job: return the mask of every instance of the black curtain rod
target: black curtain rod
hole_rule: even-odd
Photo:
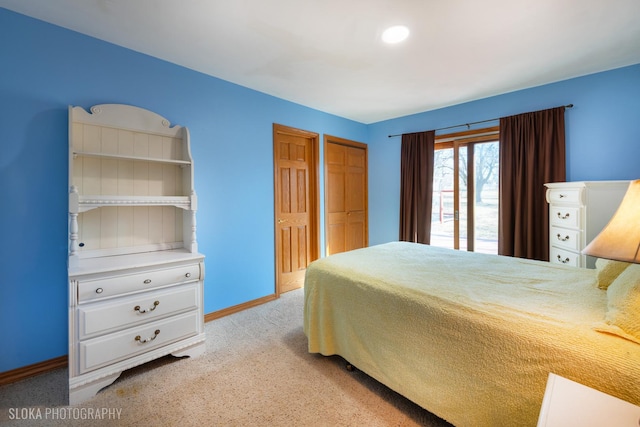
[[[493,118],[495,119],[490,119],[463,124],[457,125],[441,128],[435,129],[435,131],[445,130],[459,127],[463,126],[467,126],[468,129],[470,129],[470,125],[472,125],[490,122],[495,121],[501,119],[499,118]],[[402,134],[396,134],[392,135],[388,135],[389,138],[395,137],[402,136]],[[566,108],[572,108],[574,104],[570,104],[563,106]]]

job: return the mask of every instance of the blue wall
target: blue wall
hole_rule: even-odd
[[[274,293],[272,123],[276,123],[369,143],[369,178],[370,244],[397,240],[400,140],[386,135],[436,128],[572,103],[576,106],[567,112],[568,173],[571,180],[640,178],[640,135],[640,65],[374,124],[368,126],[294,104],[8,11],[0,8],[0,199],[2,203],[0,210],[0,343],[0,373],[67,354],[67,106],[122,102],[150,109],[190,129],[195,166],[195,184],[199,199],[198,226],[199,249],[206,255],[205,312],[212,312]]]
[[[120,103],[136,105],[160,113],[173,123],[189,127],[195,166],[195,185],[199,200],[198,223],[199,250],[206,255],[205,312],[209,313],[274,293],[274,247],[272,125],[277,123],[319,133],[325,133],[363,142],[367,136],[365,125],[288,102],[5,10],[0,8],[0,201],[0,237],[0,343],[0,372],[17,368],[67,354],[67,290],[66,267],[67,247],[68,105],[90,106],[103,103]]]
[[[565,112],[567,154],[567,181],[594,180],[640,179],[640,64],[636,65],[488,98],[441,109],[372,124],[368,127],[369,161],[369,224],[371,245],[397,240],[398,234],[400,188],[400,137],[389,138],[390,135],[440,128],[496,118],[570,104],[575,106]],[[497,126],[498,120],[471,127]],[[462,127],[437,133],[437,134],[466,130]]]

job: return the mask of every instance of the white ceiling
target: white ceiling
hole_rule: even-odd
[[[433,109],[628,65],[640,63],[640,0],[197,0],[0,0],[0,6],[39,19],[281,98],[364,123],[369,123]],[[411,29],[410,37],[401,45],[387,46],[378,40],[384,27],[401,22]]]

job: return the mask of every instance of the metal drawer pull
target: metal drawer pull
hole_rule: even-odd
[[[557,255],[557,257],[558,261],[564,264],[568,263],[571,260],[568,257],[563,260],[562,259],[560,255]]]
[[[566,213],[563,217],[559,211],[557,214],[558,218],[562,219],[566,219],[570,217],[570,214],[568,213]]]
[[[135,339],[137,341],[141,344],[143,344],[152,341],[159,335],[160,331],[158,328],[154,333],[154,336],[142,340],[140,335],[136,336]]]
[[[563,239],[559,233],[557,235],[557,239],[564,242],[568,240],[569,240],[570,236],[566,235]]]
[[[566,197],[564,194],[559,194],[559,198],[563,198]]]
[[[146,310],[144,309],[140,309],[142,308],[138,305],[134,307],[134,311],[137,311],[142,314],[145,313],[147,313],[153,311],[158,306],[160,302],[156,300],[153,304],[153,307],[150,308]]]
[[[95,292],[98,294],[101,294],[103,292],[103,288],[97,288]]]
[[[150,284],[151,283],[151,279],[147,279],[142,283],[146,284]]]
[[[191,273],[187,272],[185,275],[186,279],[187,278],[191,277]]]

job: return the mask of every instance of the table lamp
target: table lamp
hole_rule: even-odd
[[[618,209],[604,229],[585,247],[582,253],[590,256],[633,263],[640,263],[640,179],[631,182],[627,191]]]

